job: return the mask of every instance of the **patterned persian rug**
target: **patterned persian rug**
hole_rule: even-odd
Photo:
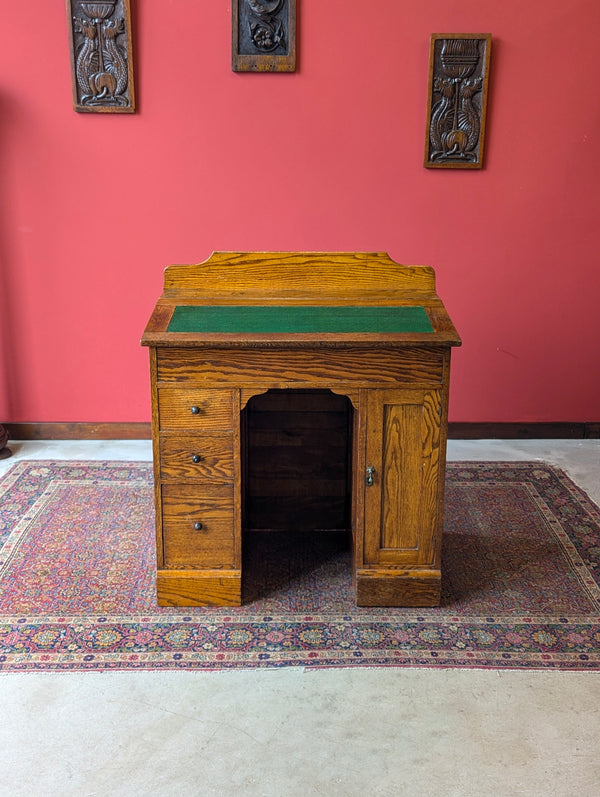
[[[353,597],[346,535],[269,533],[246,536],[244,555],[244,605],[240,608],[160,608],[155,604],[152,475],[150,463],[81,462],[17,462],[0,481],[0,670],[215,669],[296,665],[305,667],[362,666],[600,669],[600,510],[562,471],[537,463],[455,463],[448,465],[443,563],[443,600],[439,609],[356,608]]]

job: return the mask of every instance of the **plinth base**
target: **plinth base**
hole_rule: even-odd
[[[441,591],[441,570],[425,570],[359,569],[356,574],[356,602],[358,606],[421,607],[431,607],[440,605]]]
[[[241,570],[157,570],[157,600],[159,605],[164,606],[241,606]]]

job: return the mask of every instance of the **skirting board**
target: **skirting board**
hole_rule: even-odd
[[[498,423],[493,422],[475,423],[453,422],[449,423],[448,437],[454,439],[600,439],[600,422],[521,422]]]
[[[600,421],[596,422],[582,422],[499,423],[489,422],[483,423],[449,422],[448,438],[454,439],[600,439]],[[66,440],[89,439],[109,440],[114,439],[151,439],[151,423],[8,423],[3,424],[8,431],[10,440]]]
[[[151,423],[145,423],[15,423],[5,422],[4,426],[8,431],[10,440],[80,440],[143,439],[151,439]]]

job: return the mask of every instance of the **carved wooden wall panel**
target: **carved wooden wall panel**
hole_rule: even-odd
[[[232,0],[232,71],[255,71],[294,72],[296,67],[296,0]]]
[[[81,112],[129,113],[135,111],[130,4],[130,0],[100,0],[96,3],[85,0],[67,0],[67,9],[70,40],[73,95],[74,110]]]
[[[429,168],[482,168],[483,160],[489,65],[491,46],[491,34],[432,34],[430,52],[427,123],[424,165]]]

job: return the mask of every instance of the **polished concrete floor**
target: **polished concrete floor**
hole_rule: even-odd
[[[317,795],[353,797],[410,795],[416,797],[555,796],[597,797],[600,793],[600,673],[582,673],[399,669],[346,669],[317,671],[285,668],[277,670],[210,673],[141,673],[0,674],[0,795],[39,797],[51,796],[122,795],[291,797]],[[449,460],[545,460],[561,467],[600,504],[600,440],[572,441],[450,441]],[[145,441],[12,443],[13,458],[0,462],[0,474],[17,459],[150,459],[150,444]]]

